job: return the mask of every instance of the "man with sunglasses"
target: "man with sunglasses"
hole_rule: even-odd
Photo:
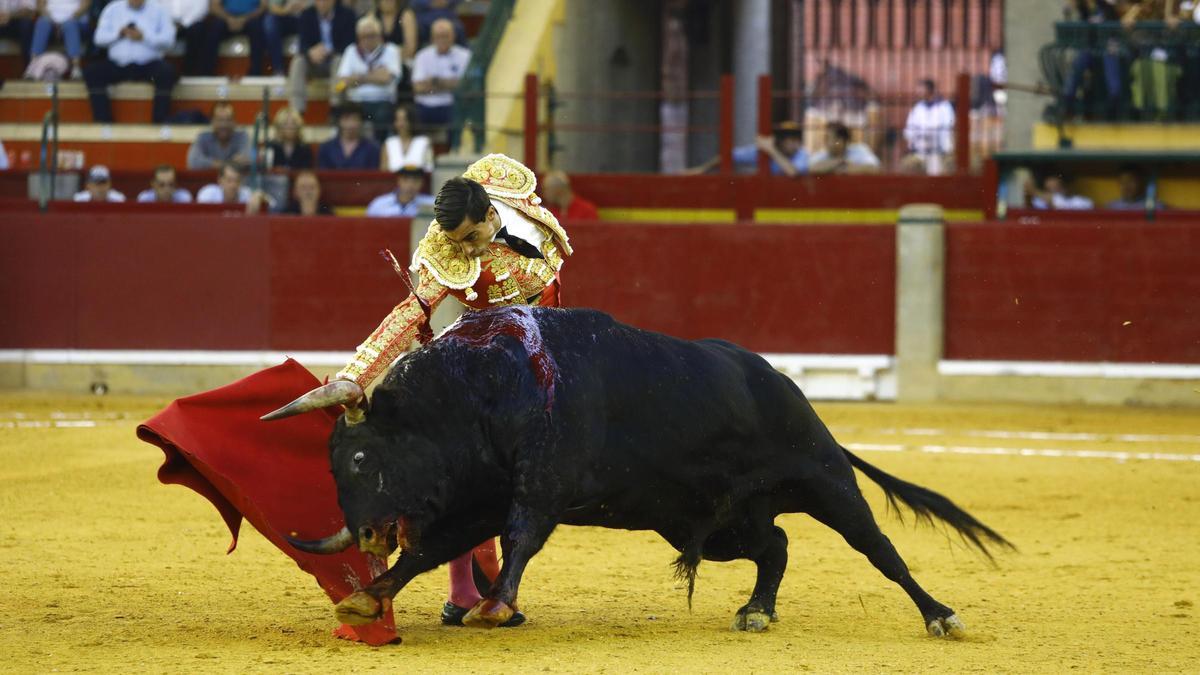
[[[193,203],[193,197],[189,191],[178,187],[175,169],[170,165],[159,165],[155,170],[150,184],[150,188],[139,193],[137,197],[137,203]]]

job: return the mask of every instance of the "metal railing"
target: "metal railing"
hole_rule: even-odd
[[[59,108],[58,83],[54,82],[51,86],[51,109],[43,115],[40,146],[39,173],[41,184],[39,192],[39,208],[43,211],[47,211],[49,202],[53,200],[57,179],[59,138]]]
[[[477,153],[483,150],[486,113],[486,77],[494,55],[500,43],[513,12],[517,0],[491,0],[485,20],[472,45],[471,58],[456,90],[456,100],[460,102],[455,107],[452,127],[460,132],[465,127],[470,127],[473,131],[475,148],[469,149]]]
[[[261,144],[265,144],[269,135],[270,123],[269,107],[270,101],[269,87],[263,86],[262,109],[256,114],[253,125],[248,182],[250,187],[254,191],[262,190],[261,163],[259,154]]]

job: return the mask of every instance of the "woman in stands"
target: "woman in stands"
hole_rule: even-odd
[[[382,26],[383,30],[384,41],[397,45],[401,50],[402,59],[406,64],[410,64],[417,48],[417,22],[415,14],[409,6],[408,0],[378,0],[375,14]]]
[[[290,106],[285,106],[278,111],[273,122],[275,139],[269,143],[266,156],[266,164],[268,168],[277,168],[293,170],[312,169],[314,165],[314,159],[311,147],[302,140],[304,121],[300,113]]]
[[[36,58],[46,52],[52,36],[56,29],[61,32],[66,50],[71,63],[71,77],[77,79],[82,77],[81,57],[83,52],[82,41],[83,33],[87,27],[91,0],[47,0],[38,3],[38,16],[34,25],[30,51],[32,58]]]
[[[430,140],[427,136],[414,134],[414,114],[411,106],[403,105],[397,108],[394,114],[393,127],[396,133],[385,140],[381,154],[380,169],[394,174],[406,166],[418,166],[428,173],[433,172],[433,154]]]

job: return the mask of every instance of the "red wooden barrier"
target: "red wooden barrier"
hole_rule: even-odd
[[[407,291],[376,252],[387,246],[402,260],[407,259],[408,221],[393,219],[314,219],[279,217],[215,217],[210,214],[162,216],[127,212],[119,214],[16,214],[0,222],[0,265],[7,279],[0,287],[0,315],[17,319],[0,322],[0,348],[316,350],[352,350]],[[892,228],[819,226],[623,225],[600,223],[568,223],[577,252],[564,269],[566,305],[597,307],[633,324],[689,338],[722,337],[761,351],[819,353],[891,353],[893,341],[894,237]]]
[[[1015,222],[947,226],[945,356],[954,359],[1200,363],[1200,229],[1194,220],[1187,223],[1154,223],[1098,220],[1094,213],[1088,222],[1028,225]]]

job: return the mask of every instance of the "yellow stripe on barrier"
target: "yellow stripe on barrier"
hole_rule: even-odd
[[[898,218],[898,210],[894,209],[756,209],[755,214],[755,221],[760,223],[779,224],[867,224],[894,225]],[[958,209],[949,209],[944,212],[945,220],[949,222],[980,222],[984,219],[982,210]]]
[[[732,209],[681,209],[659,208],[598,208],[599,215],[602,220],[633,222],[686,223],[722,223],[731,224],[736,222],[736,211]]]

